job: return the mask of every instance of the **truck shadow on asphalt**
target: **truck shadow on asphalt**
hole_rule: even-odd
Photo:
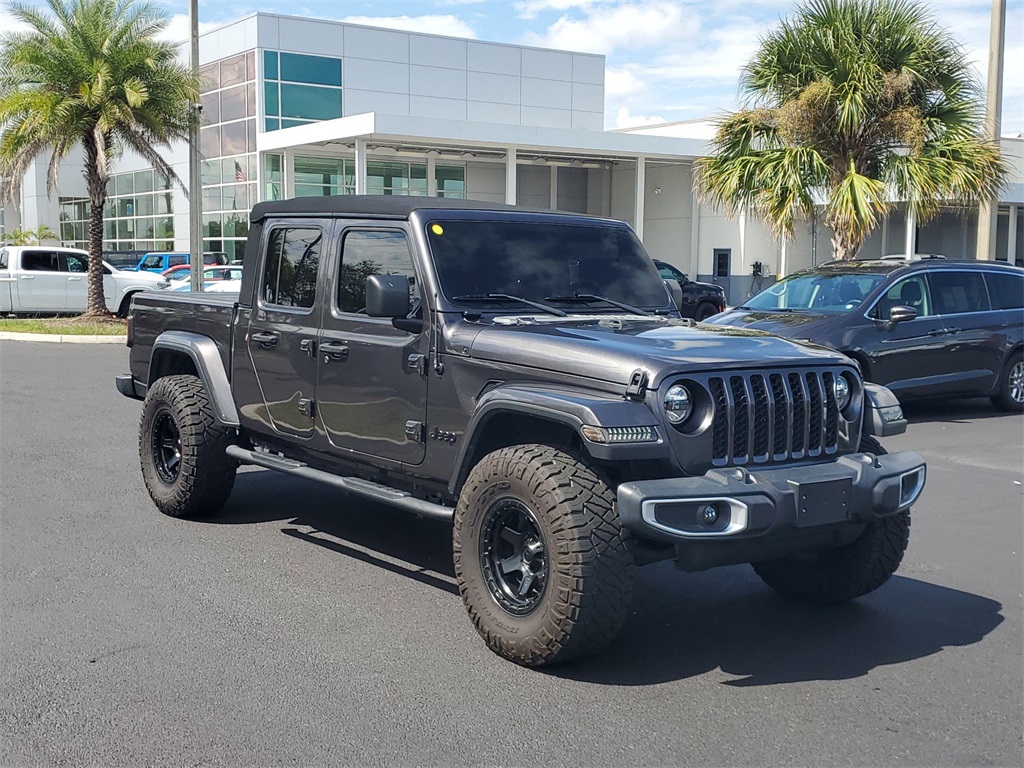
[[[905,415],[909,423],[945,422],[958,423],[996,418],[1014,418],[1014,414],[997,409],[988,398],[973,398],[971,399],[931,399],[911,400],[901,404]]]
[[[877,592],[846,605],[823,607],[809,606],[787,599],[765,586],[748,566],[721,568],[699,573],[683,573],[666,561],[638,569],[634,601],[624,628],[608,649],[583,661],[543,670],[544,674],[601,685],[642,686],[680,680],[718,670],[735,678],[723,684],[743,687],[818,680],[838,680],[862,677],[875,668],[925,658],[948,648],[978,643],[1003,622],[1000,602],[913,578],[914,567],[905,561],[903,570]],[[328,550],[457,596],[451,557],[451,526],[344,495],[327,487],[265,471],[241,472],[228,505],[210,524],[242,525],[283,521],[282,534]]]

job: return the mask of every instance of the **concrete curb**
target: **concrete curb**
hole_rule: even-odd
[[[42,334],[11,332],[0,332],[0,340],[45,342],[53,343],[96,344],[126,344],[126,335],[111,336],[103,335]]]

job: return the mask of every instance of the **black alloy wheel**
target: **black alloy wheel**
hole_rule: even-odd
[[[182,449],[180,432],[172,414],[167,410],[162,410],[157,414],[152,431],[152,446],[154,466],[161,481],[168,485],[173,484],[180,473]]]
[[[548,562],[543,535],[532,511],[521,500],[506,497],[498,500],[487,510],[481,531],[480,562],[490,593],[500,607],[511,615],[524,616],[536,609],[544,595],[548,579]]]

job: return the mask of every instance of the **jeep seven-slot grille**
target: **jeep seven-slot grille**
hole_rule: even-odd
[[[837,449],[839,416],[834,389],[834,373],[827,371],[809,371],[784,373],[752,373],[710,377],[707,381],[714,409],[714,418],[712,426],[713,463],[718,466],[797,460],[835,453]]]

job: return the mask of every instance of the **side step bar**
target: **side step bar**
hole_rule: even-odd
[[[226,448],[226,454],[244,464],[251,464],[283,472],[292,475],[330,485],[350,493],[436,519],[451,521],[454,514],[454,509],[443,505],[419,499],[404,491],[400,491],[359,478],[338,476],[310,467],[303,463],[266,453],[248,450],[239,446],[231,445]]]

